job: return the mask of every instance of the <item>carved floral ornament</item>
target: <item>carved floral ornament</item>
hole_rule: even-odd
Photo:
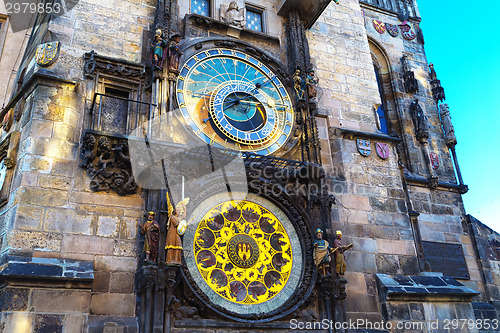
[[[90,188],[95,191],[105,191],[109,192],[112,189],[121,195],[132,194],[136,193],[138,187],[132,174],[127,142],[123,139],[111,138],[101,135],[87,133],[83,140],[80,155],[82,161],[80,167],[85,168],[91,178]]]

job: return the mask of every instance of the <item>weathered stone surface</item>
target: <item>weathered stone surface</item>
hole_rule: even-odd
[[[347,269],[350,271],[357,272],[374,273],[376,272],[375,255],[370,253],[363,253],[352,251],[351,252],[346,260],[347,262]]]
[[[403,321],[411,319],[410,314],[409,304],[408,303],[396,302],[387,302],[385,305],[387,309],[388,319],[391,320]]]
[[[0,291],[0,311],[25,311],[28,305],[29,289],[19,288],[5,288]]]
[[[33,325],[33,320],[34,314],[26,312],[7,312],[2,315],[3,332],[10,333],[27,332],[31,332]]]
[[[351,312],[359,312],[360,309],[363,309],[363,312],[379,312],[377,298],[374,296],[365,295],[361,294],[353,294],[345,300],[346,306],[346,311]]]
[[[137,248],[137,241],[132,241],[116,240],[115,242],[115,246],[112,254],[118,257],[137,257],[139,253],[138,249]]]
[[[416,257],[412,256],[400,256],[399,259],[399,264],[401,268],[402,273],[406,275],[415,275],[420,273],[418,261]]]
[[[377,243],[375,240],[368,238],[362,238],[350,237],[351,241],[353,245],[353,249],[357,251],[375,253],[378,251],[377,248]]]
[[[88,317],[88,333],[103,333],[104,329],[115,329],[119,332],[128,333],[134,333],[138,332],[138,322],[136,317],[101,316],[92,316],[92,315]]]
[[[114,240],[101,237],[90,236],[68,235],[64,235],[63,242],[63,252],[74,253],[92,254],[101,255],[108,255],[112,254],[114,246]]]
[[[122,258],[118,257],[104,256],[96,256],[95,267],[96,270],[105,271],[117,271],[134,272],[137,267],[137,258],[127,257]]]
[[[67,290],[43,289],[36,289],[32,291],[31,304],[31,309],[35,312],[54,312],[71,313],[75,312],[82,313],[87,313],[90,309],[90,302],[91,296],[90,291]]]
[[[44,229],[50,231],[58,231],[62,233],[70,233],[90,235],[92,232],[92,226],[93,216],[88,214],[81,213],[72,209],[47,209],[45,216]]]
[[[86,321],[86,317],[82,315],[66,315],[63,322],[63,333],[77,333],[82,332],[85,326]]]
[[[110,195],[99,193],[95,193],[73,192],[70,198],[71,202],[82,204],[102,205],[107,206],[132,207],[138,208],[142,207],[142,199],[137,196],[126,196]]]
[[[68,177],[73,177],[74,172],[77,168],[77,162],[73,160],[53,159],[51,174],[59,176]]]
[[[45,210],[44,208],[35,206],[18,205],[17,212],[15,220],[15,227],[21,229],[29,229],[33,230],[40,229],[42,220]]]
[[[9,246],[15,249],[33,250],[40,249],[50,251],[59,252],[61,251],[62,235],[54,233],[42,232],[26,231],[26,232],[17,230],[19,231],[14,231],[9,235],[8,242]]]
[[[139,223],[139,218],[133,217],[123,217],[121,222],[120,231],[120,238],[125,239],[136,239],[137,235],[138,228],[137,224]],[[143,212],[140,213],[143,214]]]
[[[63,327],[63,321],[64,315],[44,314],[39,314],[35,316],[35,326],[34,330],[38,333],[62,333]]]
[[[135,274],[126,272],[112,272],[110,279],[110,293],[132,293],[134,288],[134,284]]]
[[[418,321],[425,320],[424,312],[424,308],[422,304],[420,303],[410,303],[409,306],[410,312],[410,316],[413,321]]]
[[[102,293],[96,293],[92,295],[91,314],[96,315],[121,316],[133,316],[135,313],[135,294]]]
[[[43,188],[47,188],[63,190],[69,190],[71,187],[71,180],[72,179],[55,176],[44,175],[40,175],[38,180],[39,186]]]
[[[399,270],[399,266],[398,257],[393,255],[386,255],[380,254],[376,256],[377,273],[390,274],[397,274]]]
[[[110,272],[100,271],[96,271],[94,274],[94,278],[92,286],[92,291],[95,292],[109,292],[110,280],[111,273]]]
[[[66,205],[68,202],[68,192],[64,191],[50,189],[32,188],[21,188],[20,191],[21,198],[19,199],[23,202],[27,204],[45,207],[57,207]]]
[[[98,236],[111,237],[117,237],[118,235],[120,225],[120,221],[119,217],[109,216],[99,216],[98,222],[97,233]]]

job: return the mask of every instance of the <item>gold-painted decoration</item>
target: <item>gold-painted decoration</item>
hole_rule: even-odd
[[[217,205],[206,214],[198,225],[194,236],[193,251],[197,267],[202,277],[212,290],[224,298],[234,303],[243,304],[257,304],[265,302],[278,295],[287,283],[291,273],[293,258],[292,248],[289,235],[281,223],[275,215],[261,205],[250,201],[244,201],[238,202],[228,201]]]
[[[36,52],[36,60],[37,64],[41,66],[46,67],[50,66],[56,62],[58,58],[60,49],[60,41],[51,42],[38,45]]]

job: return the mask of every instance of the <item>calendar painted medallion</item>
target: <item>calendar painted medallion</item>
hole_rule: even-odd
[[[300,282],[304,258],[298,235],[291,222],[281,210],[268,200],[250,193],[246,200],[238,201],[224,200],[223,196],[216,198],[216,205],[206,202],[195,209],[194,217],[199,216],[199,223],[190,225],[184,237],[184,255],[187,269],[200,290],[205,294],[211,303],[238,315],[256,315],[270,313],[277,310],[291,299]],[[213,196],[209,202],[214,202]]]
[[[292,131],[294,124],[294,116],[292,103],[287,90],[277,75],[269,68],[256,58],[242,51],[222,48],[213,48],[198,53],[187,59],[181,69],[177,82],[177,99],[181,113],[187,125],[205,142],[215,146],[242,151],[250,151],[262,155],[268,155],[275,152],[286,143]]]

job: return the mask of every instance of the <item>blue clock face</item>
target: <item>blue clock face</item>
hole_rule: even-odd
[[[240,51],[218,48],[201,52],[188,59],[180,70],[180,74],[177,81],[177,97],[180,109],[186,122],[202,140],[210,144],[226,148],[244,151],[250,151],[263,155],[273,154],[288,140],[294,124],[294,116],[292,104],[287,91],[277,76],[266,66],[252,56]]]

